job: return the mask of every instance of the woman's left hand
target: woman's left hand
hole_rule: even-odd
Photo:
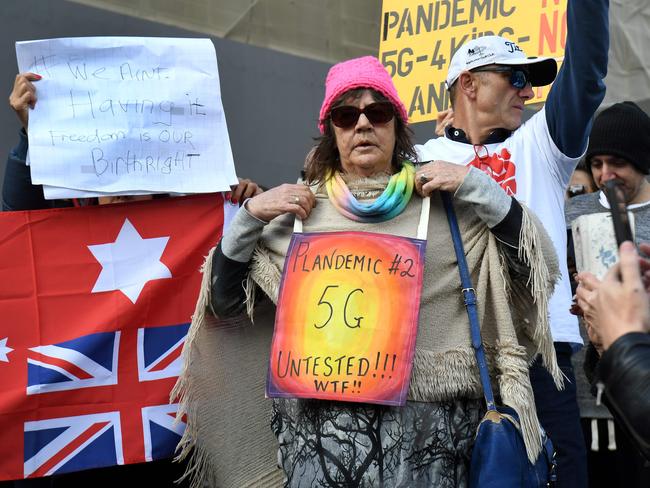
[[[470,169],[468,166],[461,165],[439,160],[437,160],[419,167],[416,172],[415,179],[415,187],[418,194],[422,197],[429,196],[435,190],[447,191],[453,193],[459,188]]]

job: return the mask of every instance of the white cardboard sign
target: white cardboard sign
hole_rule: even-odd
[[[38,100],[29,120],[29,156],[33,183],[87,192],[116,193],[170,192],[187,193],[226,191],[237,181],[221,97],[215,50],[210,39],[106,37],[89,37],[17,42],[16,49],[20,72],[31,71],[43,76],[35,83]],[[55,192],[60,199],[65,190]]]

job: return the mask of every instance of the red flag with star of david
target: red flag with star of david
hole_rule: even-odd
[[[0,213],[0,433],[0,480],[30,478],[113,465],[142,462],[171,457],[183,431],[184,422],[174,423],[176,405],[169,405],[169,394],[180,372],[182,347],[200,289],[202,261],[221,236],[224,220],[224,203],[221,196],[213,194],[90,207]]]

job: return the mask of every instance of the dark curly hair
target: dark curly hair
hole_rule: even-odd
[[[325,125],[325,135],[315,139],[317,144],[305,163],[305,181],[309,184],[317,184],[325,181],[331,170],[342,171],[342,166],[331,121],[329,119]],[[396,139],[391,164],[394,173],[400,171],[403,160],[410,160],[415,161],[416,155],[412,139],[413,133],[409,126],[396,115],[395,120],[395,131]],[[361,98],[366,91],[370,91],[375,102],[389,101],[382,93],[368,88],[359,88],[345,92],[332,103],[332,108],[342,105],[351,98],[355,100]]]

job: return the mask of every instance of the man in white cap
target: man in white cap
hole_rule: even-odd
[[[503,37],[489,36],[478,38],[463,45],[452,58],[446,80],[454,112],[453,123],[446,127],[445,135],[416,147],[420,162],[443,160],[464,165],[473,165],[492,176],[507,192],[528,205],[543,222],[555,245],[563,274],[549,303],[551,326],[559,364],[566,376],[563,390],[559,391],[538,363],[533,364],[530,372],[539,418],[555,445],[558,458],[558,486],[586,487],[586,458],[580,423],[570,356],[582,343],[576,318],[569,314],[572,299],[566,264],[566,231],[564,219],[564,195],[573,170],[586,148],[592,117],[604,97],[609,39],[608,18],[609,0],[568,0],[567,22],[569,35],[566,43],[564,63],[558,75],[555,59],[528,58],[517,44]],[[534,96],[532,87],[550,84],[556,79],[544,107],[522,126],[523,105]],[[431,162],[417,169],[418,190],[426,192],[428,181],[442,170],[442,163]],[[504,215],[518,210],[514,206],[504,210]]]

